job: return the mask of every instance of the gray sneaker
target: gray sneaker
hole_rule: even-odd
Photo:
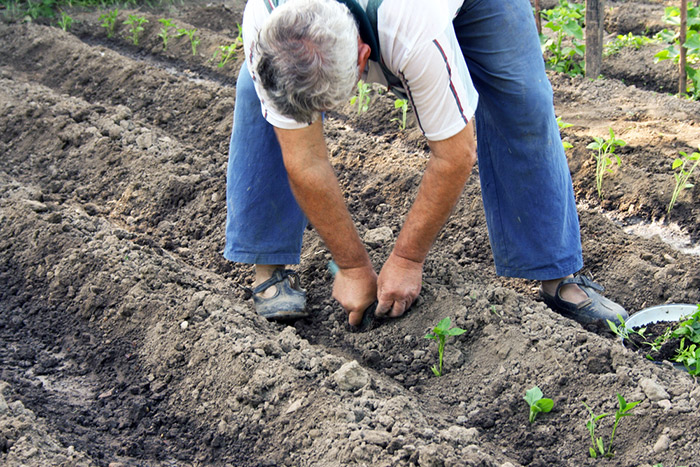
[[[554,296],[549,295],[540,288],[540,295],[548,306],[554,311],[564,316],[572,319],[584,325],[594,324],[607,329],[607,320],[621,325],[619,317],[626,321],[630,317],[623,307],[598,293],[604,291],[603,287],[595,283],[585,275],[577,275],[572,278],[565,279],[558,285]],[[560,288],[567,284],[576,284],[588,295],[588,299],[580,303],[565,302],[560,295]]]
[[[260,315],[268,319],[275,320],[293,320],[306,317],[310,314],[305,310],[306,298],[305,291],[301,289],[299,279],[297,273],[288,269],[279,268],[275,270],[270,278],[253,289],[245,289],[253,299],[256,312]],[[272,286],[276,286],[276,293],[272,297],[266,298],[258,295]]]

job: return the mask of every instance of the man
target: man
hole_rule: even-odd
[[[364,310],[377,300],[377,315],[400,316],[411,306],[421,289],[423,263],[430,248],[457,201],[477,158],[474,125],[479,139],[478,157],[483,198],[497,274],[541,281],[540,294],[551,308],[582,323],[600,323],[628,316],[622,307],[594,292],[601,289],[583,276],[573,276],[582,266],[579,226],[571,181],[554,114],[551,87],[546,76],[530,4],[525,0],[452,0],[434,3],[417,0],[288,0],[248,0],[243,22],[246,63],[239,76],[228,167],[226,259],[255,264],[254,300],[257,312],[273,320],[306,316],[304,293],[295,274],[284,267],[299,262],[302,235],[308,219],[328,246],[339,269],[334,279],[333,296],[348,313],[351,326],[360,324]],[[351,220],[330,163],[322,131],[322,113],[347,101],[359,79],[382,83],[407,94],[432,153],[417,195],[390,255],[377,275]]]

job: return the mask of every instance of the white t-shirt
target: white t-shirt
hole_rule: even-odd
[[[437,141],[453,136],[463,129],[474,114],[478,100],[478,95],[473,85],[454,33],[452,21],[461,7],[464,0],[451,0],[436,2],[429,2],[422,0],[384,0],[377,11],[377,25],[381,55],[385,65],[393,74],[401,79],[405,91],[408,96],[420,127],[427,139]],[[300,123],[279,113],[266,98],[266,94],[255,74],[252,64],[252,49],[259,30],[269,15],[265,0],[249,0],[246,5],[242,27],[246,58],[261,104],[263,114],[268,122],[278,128],[295,129],[306,127],[308,123]],[[361,78],[366,82],[373,82],[386,85],[386,81],[378,63],[371,61]],[[357,0],[362,7],[366,7],[367,0]]]

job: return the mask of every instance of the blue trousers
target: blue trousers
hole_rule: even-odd
[[[453,24],[473,82],[480,96],[476,112],[477,146],[480,181],[490,239],[497,275],[543,280],[559,278],[578,271],[583,266],[578,218],[571,179],[554,112],[552,90],[546,75],[530,3],[526,0],[467,0]],[[272,127],[264,120],[248,69],[243,66],[238,79],[227,178],[227,214],[225,258],[233,261],[260,264],[294,264],[299,263],[302,237],[307,221],[291,193],[279,146]]]

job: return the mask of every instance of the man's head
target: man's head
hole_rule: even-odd
[[[284,115],[304,123],[314,121],[321,112],[331,109],[345,102],[353,92],[358,79],[358,27],[347,7],[333,0],[291,0],[274,10],[260,31],[254,49],[254,69],[273,106]]]

